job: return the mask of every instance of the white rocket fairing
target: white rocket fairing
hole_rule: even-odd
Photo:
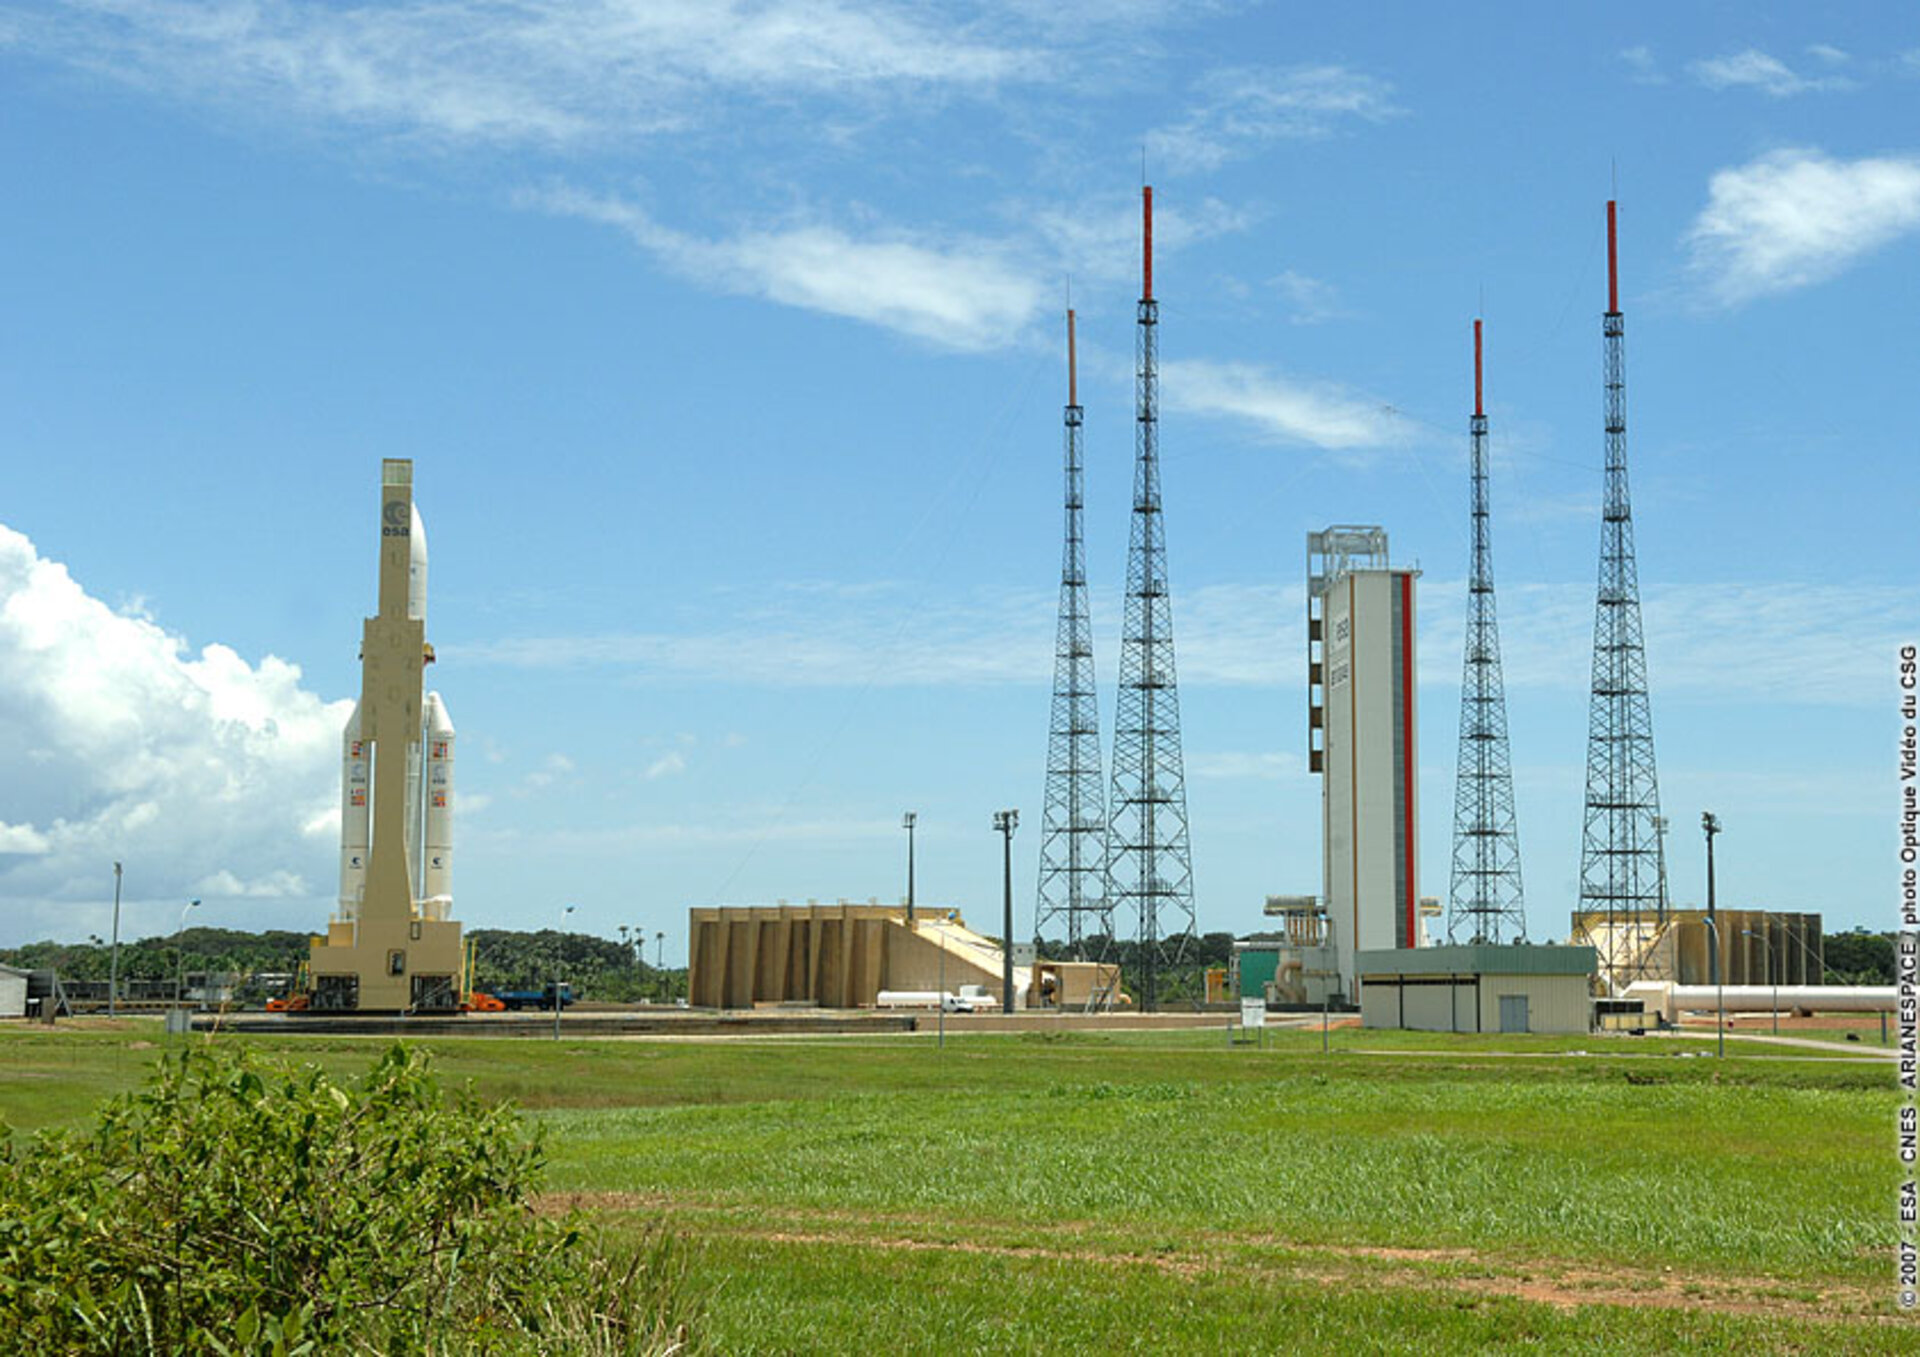
[[[422,520],[416,504],[412,507],[411,520],[407,616],[412,620],[424,621],[426,616],[428,571],[427,541]]]
[[[404,858],[412,894],[420,917],[446,920],[451,914],[452,778],[454,728],[437,691],[425,696],[419,738],[407,742],[404,788]],[[337,919],[358,919],[365,890],[371,826],[371,773],[367,742],[362,738],[360,705],[357,701],[343,736],[341,860],[341,886]],[[424,622],[427,608],[428,556],[424,526],[416,505],[411,511],[407,600],[407,618]]]

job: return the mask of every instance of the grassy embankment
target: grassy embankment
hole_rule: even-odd
[[[1129,1037],[911,1039],[698,1043],[435,1041],[441,1072],[520,1103],[546,1132],[555,1197],[580,1200],[618,1229],[664,1218],[692,1240],[711,1288],[709,1335],[725,1351],[1020,1350],[1075,1346],[1467,1349],[1538,1344],[1600,1350],[1903,1351],[1914,1330],[1889,1317],[1893,1104],[1888,1067],[1779,1052],[1720,1060],[1676,1054],[1693,1046],[1614,1039],[1450,1039],[1358,1031],[1333,1034],[1334,1055],[1320,1055],[1320,1033],[1270,1034],[1266,1047],[1228,1049],[1218,1032]],[[96,1097],[138,1079],[147,1056],[120,1037],[71,1034],[0,1039],[0,1110],[16,1125],[82,1121]],[[361,1068],[383,1043],[321,1039],[299,1048],[330,1065]]]

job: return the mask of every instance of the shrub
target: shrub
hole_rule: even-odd
[[[482,1107],[471,1091],[444,1092],[424,1056],[396,1045],[359,1080],[341,1083],[321,1071],[211,1049],[164,1057],[145,1089],[109,1102],[90,1136],[42,1135],[19,1147],[0,1137],[0,1328],[12,1350],[146,1352],[672,1352],[684,1348],[685,1268],[666,1239],[610,1255],[585,1236],[577,1219],[544,1219],[530,1209],[543,1155],[508,1107]]]

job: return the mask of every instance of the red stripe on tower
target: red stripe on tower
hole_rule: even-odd
[[[1617,254],[1616,200],[1608,200],[1607,205],[1607,247],[1609,290],[1608,314],[1619,314]]]
[[[1482,321],[1476,318],[1473,323],[1474,349],[1474,413],[1476,417],[1484,416],[1482,388]]]
[[[1405,920],[1404,947],[1418,946],[1418,906],[1415,867],[1417,860],[1415,813],[1414,666],[1413,575],[1405,572],[1401,577],[1401,637],[1402,741],[1401,745],[1405,859]]]
[[[1153,240],[1152,227],[1152,199],[1153,191],[1151,186],[1143,186],[1143,283],[1142,300],[1150,301],[1153,297],[1152,274]]]

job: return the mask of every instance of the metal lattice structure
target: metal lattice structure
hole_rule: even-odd
[[[1069,400],[1064,409],[1065,479],[1065,532],[1034,935],[1037,941],[1063,926],[1071,959],[1085,960],[1088,940],[1099,939],[1102,953],[1113,934],[1112,911],[1107,896],[1107,828],[1083,529],[1083,411],[1077,400],[1073,310],[1068,311]]]
[[[1183,960],[1196,939],[1191,864],[1157,438],[1157,304],[1152,293],[1152,190],[1143,189],[1143,289],[1138,308],[1137,348],[1136,461],[1110,797],[1108,900],[1111,906],[1131,905],[1138,918],[1141,1011],[1156,1009],[1160,973]]]
[[[1592,667],[1580,905],[1589,922],[1604,917],[1606,937],[1596,938],[1601,964],[1616,989],[1638,977],[1648,945],[1665,922],[1659,800],[1628,481],[1624,373],[1624,320],[1618,302],[1616,205],[1608,201],[1609,309],[1603,318],[1606,458],[1602,531]]]
[[[1483,401],[1482,321],[1473,323],[1475,409],[1470,423],[1472,544],[1454,815],[1454,840],[1447,930],[1449,942],[1507,944],[1526,940],[1524,899],[1491,558],[1487,424]]]

